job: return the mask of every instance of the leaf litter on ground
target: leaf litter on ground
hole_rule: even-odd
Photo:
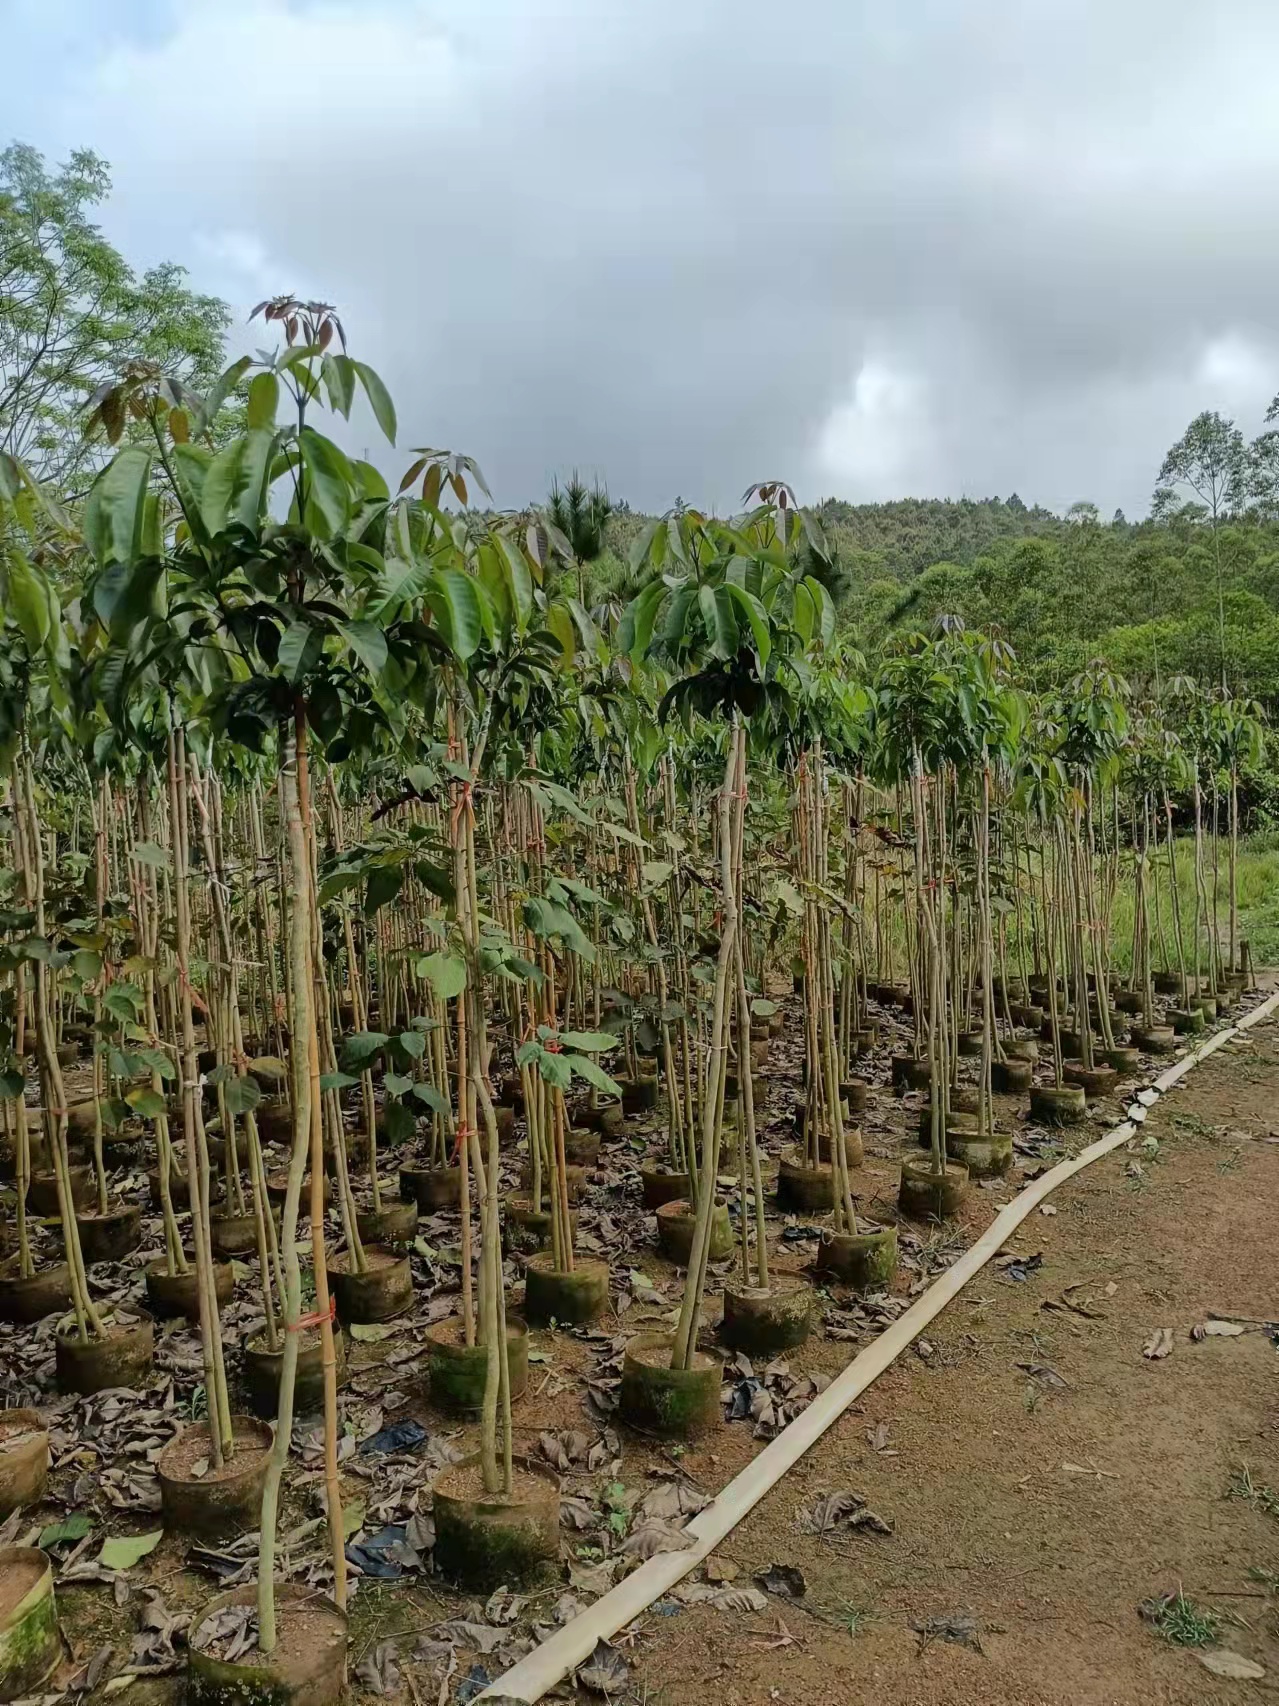
[[[774,1563],[765,1570],[754,1573],[754,1581],[764,1591],[782,1599],[797,1600],[803,1598],[807,1591],[807,1583],[802,1571],[797,1566]]]
[[[819,1536],[827,1536],[840,1531],[864,1531],[881,1536],[890,1536],[894,1533],[893,1524],[870,1508],[864,1496],[848,1490],[838,1490],[819,1495],[813,1506],[797,1513],[797,1523],[801,1532]]]
[[[980,1639],[980,1626],[973,1613],[965,1611],[942,1614],[919,1620],[911,1620],[909,1626],[919,1636],[921,1652],[936,1639],[970,1647],[979,1654],[983,1652]]]

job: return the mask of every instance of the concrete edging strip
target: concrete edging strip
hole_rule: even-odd
[[[708,1556],[807,1451],[989,1261],[1027,1217],[1055,1188],[1120,1146],[1141,1128],[1130,1118],[1032,1182],[1001,1210],[984,1233],[913,1305],[865,1349],[686,1526],[690,1547],[653,1556],[507,1671],[476,1697],[476,1701],[516,1700],[531,1706],[590,1656],[599,1641],[609,1639],[658,1600]],[[1217,1032],[1156,1079],[1151,1087],[1159,1096],[1174,1086],[1200,1061],[1279,1007],[1279,990],[1235,1023]]]

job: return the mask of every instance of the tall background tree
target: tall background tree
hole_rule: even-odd
[[[1221,687],[1228,689],[1225,605],[1220,536],[1222,521],[1238,513],[1246,503],[1249,489],[1247,448],[1240,429],[1214,411],[1204,411],[1192,421],[1181,438],[1170,448],[1161,467],[1151,510],[1156,519],[1169,515],[1188,491],[1203,508],[1210,527],[1218,609]]]
[[[613,508],[606,489],[597,482],[589,489],[575,471],[563,487],[554,482],[545,507],[545,518],[563,537],[576,569],[578,599],[584,606],[586,602],[586,570],[604,555],[608,543],[607,534]]]
[[[222,368],[224,336],[231,316],[224,302],[189,289],[184,268],[168,261],[137,274],[93,222],[91,212],[111,190],[108,164],[89,150],[76,150],[66,164],[51,170],[36,149],[16,141],[0,153],[0,449],[21,460],[38,479],[56,481],[69,497],[82,493],[109,452],[104,439],[86,440],[83,431],[83,404],[133,363],[148,364],[203,393]]]

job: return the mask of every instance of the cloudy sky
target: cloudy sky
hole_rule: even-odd
[[[475,454],[501,502],[521,503],[575,464],[646,509],[683,497],[728,509],[752,480],[786,476],[805,496],[1020,495],[1060,508],[1080,497],[1142,513],[1163,451],[1201,407],[1222,408],[1252,433],[1279,383],[1277,5],[1266,0],[796,0],[159,0],[0,0],[6,62],[3,128],[55,157],[88,144],[112,162],[115,190],[102,223],[135,263],[173,257],[243,314],[256,298],[285,289],[338,303],[358,354],[381,370],[398,401],[402,445],[445,444]]]

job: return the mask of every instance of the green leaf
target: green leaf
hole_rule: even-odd
[[[515,627],[521,635],[526,629],[533,607],[533,580],[528,564],[515,542],[505,535],[499,535],[497,543],[501,551],[508,582],[508,591],[515,617]]]
[[[108,987],[102,998],[104,1008],[115,1017],[127,1021],[135,1018],[142,1005],[141,991],[135,986],[129,983],[117,982]]]
[[[395,445],[397,427],[396,413],[391,397],[380,377],[373,368],[362,362],[352,361],[353,366],[367,397],[379,426],[390,444]]]
[[[166,1099],[156,1090],[146,1087],[138,1087],[128,1092],[125,1099],[132,1111],[144,1119],[156,1119],[166,1111]]]
[[[674,870],[674,863],[663,861],[654,861],[643,864],[641,872],[645,888],[658,888],[665,884],[670,878]]]
[[[471,657],[480,644],[484,630],[480,588],[473,578],[456,569],[434,571],[429,580],[426,593],[426,602],[445,641],[460,661],[464,662]]]
[[[732,596],[726,585],[713,589],[703,586],[699,592],[699,603],[713,655],[717,658],[726,661],[736,656],[739,645],[739,630]]]
[[[426,1038],[422,1031],[410,1030],[399,1034],[396,1039],[399,1048],[412,1059],[419,1060],[424,1056]]]
[[[744,615],[750,627],[761,671],[766,668],[771,654],[772,638],[768,615],[762,603],[756,596],[734,582],[729,582],[725,589],[738,610]]]
[[[446,1000],[460,994],[467,986],[467,964],[459,955],[437,952],[418,960],[415,968],[418,976],[428,980],[439,996]]]
[[[280,638],[277,656],[277,668],[291,684],[296,685],[314,668],[322,653],[324,637],[321,630],[308,621],[299,619],[294,621]]]
[[[827,647],[833,639],[835,618],[834,606],[824,586],[812,576],[806,576],[801,584],[808,592],[814,607],[817,630],[822,644]]]
[[[581,637],[582,649],[593,656],[598,655],[600,648],[600,637],[598,629],[590,615],[578,600],[570,597],[567,602],[575,624]]]
[[[98,975],[101,969],[101,955],[92,950],[82,949],[74,954],[71,961],[71,969],[76,977],[87,983],[93,981]]]
[[[624,639],[619,633],[619,649],[627,651],[634,662],[639,663],[647,656],[657,616],[667,589],[663,581],[659,579],[644,588],[628,608],[627,615],[630,619],[630,626]]]
[[[569,1089],[571,1081],[570,1057],[543,1051],[539,1053],[537,1064],[541,1077],[548,1085],[563,1090]]]
[[[81,1512],[73,1512],[59,1522],[48,1525],[41,1530],[38,1541],[39,1548],[45,1549],[65,1542],[81,1540],[94,1528],[94,1521],[87,1515]]]
[[[334,355],[325,353],[321,365],[321,377],[328,391],[330,406],[334,412],[348,419],[354,398],[355,380],[355,369],[351,358],[341,353]]]
[[[373,622],[366,620],[357,620],[341,624],[339,629],[370,674],[376,677],[380,675],[386,664],[388,653],[387,643],[384,632]]]
[[[133,860],[159,870],[168,870],[170,866],[169,855],[163,848],[152,842],[139,842],[132,848],[130,856]]]
[[[575,1050],[595,1053],[610,1050],[618,1045],[618,1037],[606,1032],[592,1032],[567,1031],[558,1033],[558,1039],[562,1046]]]
[[[381,906],[386,905],[397,897],[403,885],[405,873],[401,866],[379,866],[370,871],[367,877],[364,907],[366,916],[373,916]]]
[[[260,1104],[262,1092],[259,1085],[252,1077],[236,1077],[228,1082],[225,1092],[228,1113],[235,1115],[242,1115],[255,1109]]]
[[[206,432],[227,398],[238,386],[244,374],[252,364],[252,357],[246,355],[239,358],[224,370],[206,398],[200,414],[198,429],[201,433]]]
[[[43,649],[49,637],[52,625],[49,587],[43,573],[15,550],[8,559],[3,584],[5,602],[16,619],[31,652],[35,653]]]
[[[298,440],[307,476],[307,495],[330,535],[340,533],[350,520],[352,493],[357,481],[349,460],[333,442],[308,426],[301,429]]]
[[[320,1085],[322,1092],[337,1091],[352,1087],[359,1083],[359,1079],[350,1074],[339,1071],[321,1074]]]
[[[434,1113],[447,1117],[451,1111],[451,1103],[433,1084],[418,1082],[413,1087],[411,1094]]]
[[[266,497],[270,482],[275,438],[274,432],[261,428],[255,428],[233,440],[215,456],[204,478],[200,499],[200,517],[209,534],[214,537],[233,524],[253,529],[265,511]]]
[[[383,1083],[389,1095],[400,1096],[412,1088],[413,1081],[412,1077],[388,1071],[384,1076]]]
[[[416,1118],[412,1111],[399,1101],[391,1101],[385,1104],[382,1113],[383,1126],[388,1140],[392,1143],[399,1143],[407,1141],[413,1137],[416,1131]]]
[[[543,897],[533,896],[525,901],[523,907],[524,922],[534,934],[544,938],[559,936],[568,948],[589,962],[594,962],[595,948],[567,908]]]
[[[377,1055],[385,1046],[389,1040],[388,1034],[375,1032],[354,1033],[343,1042],[342,1057],[344,1061],[357,1066]]]
[[[156,1549],[163,1537],[163,1529],[137,1536],[124,1536],[112,1537],[104,1542],[97,1562],[103,1569],[128,1570]]]
[[[405,603],[413,605],[422,597],[430,583],[433,571],[428,559],[415,560],[392,555],[385,559],[383,573],[366,607],[374,618],[387,618]]]
[[[139,550],[152,465],[152,453],[140,446],[129,446],[119,452],[95,479],[85,503],[83,530],[86,543],[98,563],[133,562]]]
[[[667,648],[674,649],[685,643],[690,611],[697,600],[697,589],[687,585],[679,588],[668,604],[662,630],[662,641]]]
[[[247,424],[250,429],[265,429],[273,432],[276,424],[280,390],[278,378],[271,371],[262,371],[253,378],[248,389],[247,412]]]
[[[563,603],[557,602],[549,607],[545,614],[546,626],[560,644],[565,664],[571,663],[575,655],[577,647],[576,631],[570,611]]]

